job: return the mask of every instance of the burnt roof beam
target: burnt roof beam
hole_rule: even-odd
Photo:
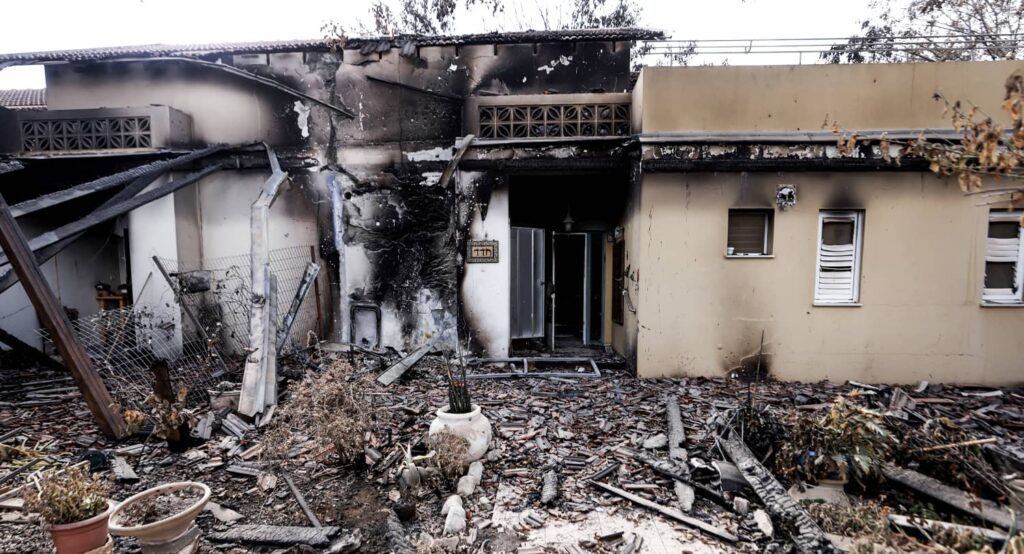
[[[85,217],[38,236],[29,241],[29,246],[32,252],[37,252],[46,247],[87,230],[95,226],[115,218],[194,183],[215,172],[221,170],[224,166],[218,162],[199,171],[193,173],[179,180],[173,181],[121,203],[103,209],[97,210]],[[7,256],[0,258],[0,264],[7,263]]]
[[[103,62],[170,61],[176,61],[188,63],[221,71],[265,86],[279,91],[294,97],[312,102],[322,106],[350,119],[355,119],[355,113],[346,106],[333,104],[327,101],[322,100],[274,80],[227,64],[214,62],[195,58],[175,56],[171,57],[129,58],[109,60],[103,60]]]
[[[225,145],[215,145],[169,160],[164,160],[136,167],[62,190],[19,203],[9,208],[13,217],[17,218],[88,195],[117,187],[141,178],[149,178],[150,182],[167,172],[207,157],[224,149]]]
[[[157,173],[138,177],[89,214],[91,215],[117,205],[134,197],[164,173]],[[77,233],[34,252],[37,263],[41,265],[52,258],[84,234],[85,233]],[[0,294],[18,282],[18,276],[13,270],[9,270],[4,274],[0,276]]]

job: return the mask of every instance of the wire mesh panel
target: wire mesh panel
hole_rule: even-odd
[[[249,347],[249,329],[251,309],[251,279],[250,254],[217,258],[205,258],[201,261],[161,260],[172,275],[183,294],[182,299],[193,311],[210,337],[216,336],[225,353],[245,354]],[[290,307],[309,262],[315,261],[314,249],[308,245],[270,250],[270,270],[277,280],[277,295],[276,302],[279,328]],[[319,334],[319,320],[315,287],[303,301],[296,316],[289,339],[278,353],[284,354],[304,345],[309,330]],[[190,327],[192,322],[185,322],[186,327]]]
[[[159,314],[144,307],[130,306],[125,308],[105,310],[93,315],[81,317],[72,322],[74,331],[116,400],[125,407],[143,411],[145,398],[152,392],[153,379],[150,369],[155,360],[164,360],[170,364],[172,383],[187,386],[189,404],[205,402],[207,390],[224,377],[227,368],[216,344],[207,342],[190,333],[179,335],[176,330],[177,325],[165,314]],[[46,331],[40,330],[41,337],[52,344],[52,339]]]

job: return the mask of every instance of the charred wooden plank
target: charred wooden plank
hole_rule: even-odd
[[[733,461],[746,480],[756,493],[772,516],[784,523],[783,527],[792,529],[791,538],[800,552],[824,552],[833,553],[837,551],[825,534],[809,515],[774,477],[756,458],[734,432],[731,438],[716,437],[725,452]]]
[[[222,532],[209,534],[209,539],[218,542],[237,542],[288,546],[296,544],[304,544],[315,547],[321,547],[329,545],[333,537],[339,534],[342,530],[338,527],[309,527],[265,525],[239,525]]]
[[[976,498],[959,489],[950,486],[935,479],[915,471],[890,464],[883,466],[882,472],[887,479],[928,497],[982,520],[1006,529],[1019,527],[1015,524],[1013,515],[1009,510],[989,500]]]
[[[93,365],[90,357],[78,341],[67,315],[49,285],[22,231],[11,214],[6,202],[0,194],[0,245],[9,256],[11,264],[21,280],[25,291],[43,324],[53,332],[54,340],[65,364],[71,372],[102,432],[113,438],[121,438],[127,435],[126,425],[120,413],[112,408],[114,402],[105,384]]]

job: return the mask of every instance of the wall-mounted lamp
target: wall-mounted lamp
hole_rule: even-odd
[[[795,185],[787,184],[777,185],[776,200],[776,204],[781,210],[785,210],[794,206],[797,200],[797,190]]]
[[[567,212],[565,217],[562,222],[564,226],[565,232],[571,232],[574,224],[574,219],[572,218],[570,210],[567,207]]]

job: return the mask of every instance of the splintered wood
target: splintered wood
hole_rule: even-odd
[[[718,441],[725,452],[733,461],[773,517],[791,526],[794,531],[791,538],[801,552],[836,552],[835,548],[818,525],[810,516],[774,477],[754,456],[740,439],[734,437],[724,438],[719,436]]]

